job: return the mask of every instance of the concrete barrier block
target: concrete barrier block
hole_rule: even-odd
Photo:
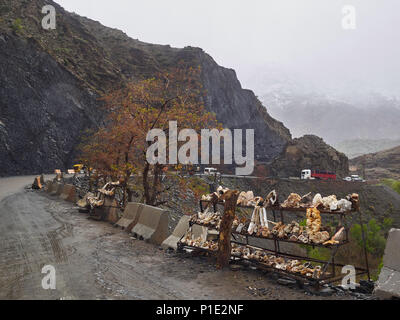
[[[116,223],[119,219],[117,204],[116,200],[112,197],[110,197],[106,196],[104,200],[104,205],[95,209],[95,215],[101,220],[107,221],[109,222]]]
[[[116,225],[121,227],[129,232],[131,231],[133,227],[137,224],[138,221],[144,205],[139,203],[129,202],[126,207],[122,216],[117,222]]]
[[[396,229],[392,228],[389,232],[385,250],[384,254],[383,263],[384,266],[397,271],[400,272],[400,252],[399,248],[400,242],[400,229]]]
[[[78,199],[77,191],[75,186],[71,186],[73,187],[71,188],[67,198],[66,197],[66,201],[73,203],[77,203],[76,202]]]
[[[57,185],[57,189],[55,195],[60,196],[64,188],[64,184],[60,183]]]
[[[189,228],[189,226],[190,216],[182,216],[174,230],[172,234],[162,242],[161,247],[165,249],[171,248],[175,250],[177,249],[177,245],[178,241],[182,238],[183,235],[185,235]],[[198,225],[193,225],[192,229],[193,235],[196,238],[202,236],[204,227],[202,227]]]
[[[41,176],[36,176],[32,184],[32,189],[34,189],[39,190],[43,188],[44,186],[42,182]]]
[[[168,222],[169,218],[167,213],[162,209],[155,207],[144,205],[137,224],[133,227],[132,232],[133,235],[138,238],[154,244],[159,245],[167,238],[168,234]]]
[[[63,186],[62,194],[61,192],[60,198],[67,201],[75,203],[77,199],[76,198],[76,191],[75,186],[68,184],[67,184]]]
[[[54,196],[56,195],[60,195],[62,191],[63,187],[63,184],[55,182],[53,182],[52,187],[52,191],[51,189],[50,195]]]
[[[106,220],[107,221],[112,223],[115,224],[120,218],[119,210],[117,202],[115,199],[112,199],[111,203],[110,201],[110,206],[108,212]]]
[[[182,216],[174,230],[172,234],[162,242],[161,247],[165,249],[170,248],[171,248],[175,250],[177,249],[177,244],[181,237],[185,234],[189,227],[190,216]]]
[[[53,188],[53,182],[51,181],[47,181],[45,185],[45,190],[47,193],[51,193]]]
[[[379,278],[374,291],[374,294],[383,299],[388,299],[394,297],[400,298],[400,253],[398,248],[400,241],[400,229],[391,229],[389,233],[386,245],[383,261],[383,267],[380,273]]]
[[[208,229],[205,227],[197,225],[193,225],[192,228],[192,233],[194,238],[197,238],[202,236],[204,232],[204,229]]]
[[[400,272],[383,266],[381,270],[378,282],[374,290],[374,295],[375,295],[382,299],[390,299],[394,297],[400,298]]]
[[[63,184],[62,190],[60,196],[61,199],[65,200],[68,196],[69,190],[70,192],[71,185],[65,184],[64,186]]]
[[[211,240],[217,241],[219,237],[219,231],[212,229],[204,228],[207,230],[204,230],[203,239],[209,241],[213,241]]]

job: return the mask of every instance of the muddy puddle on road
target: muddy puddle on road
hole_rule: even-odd
[[[0,204],[0,299],[7,299],[301,299],[323,299],[317,296],[307,296],[304,292],[279,285],[261,272],[256,270],[220,271],[215,270],[213,258],[164,251],[155,246],[133,238],[127,233],[107,223],[87,219],[87,215],[78,212],[77,208],[69,203],[57,199],[41,192],[26,191],[5,198]],[[43,265],[51,265],[55,267],[56,275],[56,290],[46,290],[42,288],[42,279],[47,275],[41,273]],[[254,290],[260,287],[264,290]],[[337,299],[343,297],[331,297]]]

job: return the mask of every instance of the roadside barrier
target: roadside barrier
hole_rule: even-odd
[[[188,230],[189,223],[190,219],[190,216],[185,215],[183,216],[182,216],[174,230],[172,234],[162,242],[161,247],[164,249],[173,248],[171,249],[177,250],[177,244],[180,239],[185,235]],[[192,231],[195,238],[197,238],[203,235],[204,233],[204,229],[208,229],[207,228],[197,225],[193,225],[192,227]]]
[[[122,227],[126,231],[130,232],[132,229],[137,223],[139,219],[141,213],[144,206],[144,204],[129,202],[127,205],[121,218],[117,221],[116,226]]]
[[[63,183],[53,182],[52,187],[50,194],[50,195],[54,196],[56,195],[60,195],[62,191],[63,187]]]
[[[119,219],[117,203],[114,197],[105,196],[104,203],[104,205],[100,207],[96,207],[94,210],[95,211],[95,215],[101,220],[107,221],[112,223],[116,223]]]
[[[75,186],[68,184],[67,184],[63,186],[62,192],[60,196],[61,199],[71,202],[75,203],[77,199],[76,195],[76,191]]]
[[[69,194],[67,198],[66,197],[66,201],[73,203],[77,203],[76,202],[78,198],[77,191],[75,186],[72,186],[72,189],[71,189]]]
[[[66,200],[66,199],[68,196],[69,190],[70,192],[71,185],[65,184],[64,186],[63,184],[62,190],[60,196],[61,199]]]
[[[60,196],[63,190],[64,186],[64,184],[62,183],[58,183],[57,185],[57,189],[55,195]]]
[[[53,182],[51,181],[47,181],[45,185],[45,190],[47,193],[51,193],[53,189]]]
[[[35,176],[34,182],[32,184],[32,189],[39,189],[39,190],[43,188],[44,187],[42,178],[41,176],[37,176],[36,178]]]
[[[146,205],[142,205],[144,206],[141,213],[137,224],[132,228],[132,234],[139,239],[143,239],[147,242],[159,245],[167,238],[168,234],[168,214],[164,210],[159,208]]]
[[[109,204],[108,212],[107,216],[106,221],[110,222],[114,224],[120,219],[119,210],[117,202],[114,198],[111,198],[107,200],[109,201],[105,201],[105,205]],[[110,197],[105,197],[108,198]]]
[[[373,293],[382,299],[390,299],[393,297],[400,298],[400,252],[398,248],[400,241],[400,229],[396,229],[392,228],[389,233],[386,245],[383,261],[383,266],[381,270],[377,284]]]

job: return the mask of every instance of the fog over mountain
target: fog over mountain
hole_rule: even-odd
[[[352,93],[355,88],[375,91],[390,95],[400,91],[400,47],[398,43],[400,24],[400,2],[396,0],[332,0],[328,1],[312,0],[255,0],[248,3],[238,0],[222,0],[218,1],[206,0],[199,2],[175,0],[166,1],[152,0],[147,1],[57,0],[66,9],[102,22],[108,26],[124,30],[130,36],[143,41],[160,44],[168,44],[174,47],[196,46],[202,48],[223,66],[235,69],[244,87],[260,92],[259,76],[269,73],[272,66],[281,72],[287,71],[299,83],[306,81],[334,92],[342,90]],[[355,8],[355,29],[343,29],[342,22],[345,15],[342,11],[347,4]]]
[[[285,124],[291,131],[293,137],[299,137],[308,134],[314,134],[323,137],[325,141],[346,154],[351,158],[366,153],[375,152],[399,145],[400,133],[398,126],[400,118],[400,99],[394,95],[390,95],[386,92],[356,83],[351,86],[342,86],[338,85],[334,88],[324,87],[322,83],[317,84],[308,79],[303,79],[298,75],[289,73],[276,67],[269,67],[265,73],[258,72],[257,80],[255,84],[255,91],[271,115]]]
[[[243,87],[255,91],[271,114],[286,125],[292,132],[294,137],[309,133],[317,134],[333,145],[345,140],[364,139],[396,139],[400,138],[395,122],[399,119],[399,103],[397,98],[400,92],[400,50],[399,42],[400,18],[400,2],[396,0],[332,0],[328,1],[312,0],[256,0],[245,3],[239,0],[188,2],[179,0],[163,1],[152,0],[148,1],[58,0],[66,9],[102,22],[108,26],[124,30],[129,36],[151,43],[166,44],[180,48],[187,46],[201,47],[221,65],[235,70]],[[344,17],[343,8],[346,4],[355,8],[355,29],[344,29],[342,23]]]

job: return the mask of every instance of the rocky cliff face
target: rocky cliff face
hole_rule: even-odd
[[[322,138],[312,135],[306,135],[302,137],[294,139],[286,146],[281,154],[275,159],[271,165],[271,171],[276,175],[282,177],[289,177],[287,176],[299,177],[302,169],[311,169],[329,171],[335,172],[340,178],[349,174],[348,158],[344,154],[337,151],[333,148],[325,143]]]
[[[84,129],[93,125],[98,121],[94,96],[90,91],[80,86],[76,79],[68,71],[61,67],[46,53],[39,50],[34,42],[3,34],[0,39],[0,175],[13,175],[45,172],[55,168],[65,168],[72,163],[75,155],[75,146]]]
[[[103,93],[120,86],[126,81],[152,76],[158,71],[174,65],[180,60],[184,60],[194,66],[200,66],[202,70],[202,78],[206,94],[205,98],[206,108],[216,113],[218,119],[228,128],[255,128],[257,158],[268,161],[278,154],[291,138],[289,130],[280,123],[271,118],[251,91],[242,89],[234,71],[217,65],[214,60],[201,49],[189,47],[182,49],[144,43],[130,38],[121,31],[104,27],[99,23],[67,12],[51,1],[15,1],[5,0],[0,9],[2,16],[0,23],[0,44],[1,48],[0,75],[1,90],[0,101],[1,109],[0,118],[1,164],[0,175],[36,173],[43,171],[51,171],[55,168],[65,169],[72,165],[80,135],[85,128],[98,125],[102,115],[98,108],[97,98]],[[57,30],[43,30],[41,26],[41,8],[46,3],[52,3],[57,9]],[[16,30],[15,25],[20,18],[21,30]]]
[[[194,67],[201,66],[202,80],[205,91],[204,101],[207,108],[216,114],[217,118],[227,128],[255,129],[255,156],[258,161],[271,162],[291,141],[291,133],[282,123],[273,119],[252,92],[242,88],[233,70],[221,67],[201,49],[189,47],[180,49],[146,43],[130,38],[121,31],[105,27],[99,23],[68,12],[52,1],[37,0],[29,1],[2,0],[0,7],[1,18],[0,23],[0,143],[0,175],[36,173],[52,171],[56,168],[66,169],[73,164],[81,134],[84,129],[100,125],[103,115],[99,106],[98,96],[110,90],[121,87],[126,81],[153,76],[156,72],[175,65],[182,59]],[[57,30],[43,30],[41,26],[43,4],[54,4],[57,14]]]
[[[234,70],[219,66],[212,58],[200,48],[188,47],[180,49],[145,43],[130,38],[120,31],[104,27],[97,22],[84,18],[78,17],[79,21],[91,32],[111,56],[118,62],[118,66],[124,78],[133,79],[152,75],[158,70],[175,65],[182,61],[193,66],[200,66],[201,70],[202,83],[205,93],[204,102],[208,110],[215,113],[218,119],[226,128],[255,129],[255,141],[256,159],[260,161],[271,161],[282,149],[287,142],[291,140],[291,133],[281,122],[277,121],[270,116],[252,91],[243,89]],[[126,57],[130,57],[129,65],[126,61]]]
[[[184,60],[194,61],[201,66],[202,74],[202,81],[205,91],[205,103],[209,110],[215,113],[219,121],[229,128],[246,129],[254,129],[255,137],[255,157],[257,161],[267,162],[273,159],[291,139],[290,131],[281,123],[270,117],[266,110],[251,90],[243,90],[234,70],[221,67],[215,63],[213,59],[202,50],[197,48],[184,48],[180,54],[180,58]]]

